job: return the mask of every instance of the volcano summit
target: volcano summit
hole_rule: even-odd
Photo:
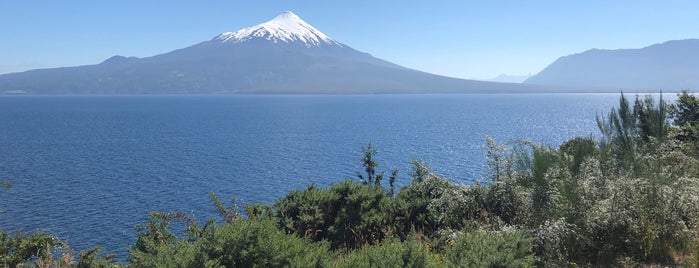
[[[304,21],[291,11],[286,11],[281,14],[272,20],[258,25],[242,29],[235,32],[230,32],[222,33],[214,39],[223,42],[230,42],[234,43],[243,42],[250,39],[261,38],[271,41],[275,43],[282,42],[288,43],[295,42],[303,43],[307,47],[329,45],[336,45],[342,47],[343,45],[333,40]]]

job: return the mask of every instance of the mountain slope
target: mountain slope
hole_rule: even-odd
[[[638,90],[664,90],[699,89],[699,39],[694,39],[671,41],[639,49],[602,50],[594,49],[578,54],[562,57],[558,59],[538,74],[526,80],[525,83],[532,84],[606,88]]]
[[[131,58],[116,56],[94,65],[36,70],[10,74],[0,75],[0,92],[11,93],[22,92],[34,94],[133,94],[154,93],[158,94],[209,93],[432,93],[459,92],[516,92],[537,90],[536,86],[483,82],[444,77],[408,69],[355,50],[350,47],[332,39],[290,12],[285,12],[270,21],[233,32],[222,33],[210,40],[185,48],[146,58]]]
[[[532,76],[531,74],[529,75],[513,75],[501,74],[493,78],[487,79],[480,79],[483,81],[497,82],[512,83],[521,83]]]

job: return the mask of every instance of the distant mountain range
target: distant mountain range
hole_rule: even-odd
[[[513,75],[502,74],[490,79],[482,79],[482,81],[498,82],[509,83],[521,83],[533,76],[531,74],[527,75]]]
[[[57,94],[176,94],[243,93],[430,93],[518,92],[549,91],[553,89],[534,85],[486,82],[445,77],[410,69],[373,57],[334,40],[316,29],[291,12],[285,12],[270,21],[233,32],[222,33],[210,40],[185,48],[146,58],[115,56],[95,65],[32,70],[24,72],[0,75],[0,93]]]
[[[642,91],[677,91],[682,89],[699,90],[699,39],[694,39],[670,41],[638,49],[628,49],[608,50],[592,49],[579,54],[569,55],[558,59],[536,75],[528,79],[524,83],[533,84],[594,89],[610,88],[619,90]]]
[[[146,58],[115,56],[95,65],[42,69],[0,75],[0,94],[201,94],[224,93],[312,93],[335,94],[366,93],[462,93],[579,92],[656,91],[676,91],[682,89],[699,89],[699,39],[672,41],[639,49],[602,50],[596,49],[560,58],[539,73],[529,78],[502,75],[487,81],[466,80],[436,75],[406,68],[359,51],[332,39],[304,21],[295,14],[287,11],[267,22],[233,32],[222,33],[209,40],[185,48]]]

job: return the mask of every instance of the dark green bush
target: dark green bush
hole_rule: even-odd
[[[499,231],[489,231],[477,229],[473,231],[457,233],[445,251],[446,258],[450,266],[457,267],[533,267],[535,264],[535,259],[532,250],[532,239],[524,230],[506,229]]]
[[[196,253],[196,266],[221,267],[326,267],[329,256],[327,246],[323,243],[313,243],[294,235],[288,235],[276,227],[276,223],[269,221],[240,220],[234,224],[225,224],[220,227],[205,232],[202,238],[195,243]]]
[[[29,234],[25,234],[19,231],[15,232],[10,232],[2,231],[0,234],[0,262],[5,267],[17,267],[32,262],[38,265],[40,261],[53,261],[52,252],[64,246],[64,243],[54,236],[41,231],[34,232]]]
[[[333,185],[328,189],[320,189],[312,185],[304,191],[293,191],[284,198],[276,202],[274,206],[277,218],[284,230],[317,241],[328,240],[332,249],[343,248],[358,248],[368,243],[372,244],[378,242],[391,232],[387,210],[390,205],[389,197],[383,188],[352,181],[348,179]]]
[[[388,239],[377,245],[372,245],[356,250],[350,252],[333,263],[332,267],[346,267],[348,268],[361,267],[441,267],[445,264],[440,262],[440,258],[439,254],[430,253],[429,245],[416,241],[414,237],[402,242],[392,239]]]

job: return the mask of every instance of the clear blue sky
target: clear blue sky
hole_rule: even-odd
[[[272,19],[282,11],[289,10],[332,38],[356,49],[407,67],[438,74],[464,78],[490,78],[502,73],[517,75],[536,73],[559,57],[592,49],[638,48],[669,40],[699,38],[699,1],[431,1],[217,1],[116,1],[74,0],[68,1],[0,0],[0,74],[37,68],[96,64],[113,55],[146,57],[195,44],[212,38],[221,32],[232,31]]]

